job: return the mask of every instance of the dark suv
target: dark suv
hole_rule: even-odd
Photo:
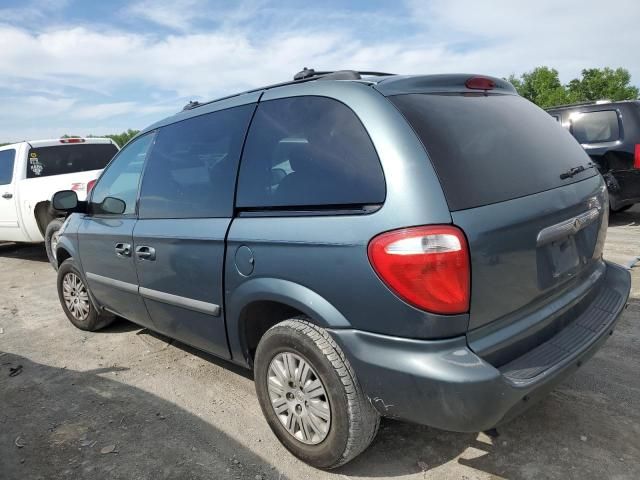
[[[590,160],[575,140],[542,110],[517,95],[510,83],[496,78],[462,75],[398,76],[346,71],[319,74],[306,69],[292,82],[259,89],[205,104],[190,104],[183,112],[152,125],[124,147],[101,175],[86,205],[78,202],[73,191],[59,192],[52,198],[55,208],[74,212],[62,228],[58,248],[58,290],[63,309],[73,325],[92,332],[110,323],[116,315],[253,370],[257,393],[265,417],[277,437],[294,455],[322,469],[339,466],[362,452],[375,437],[381,415],[459,432],[474,432],[492,428],[523,410],[594,354],[611,333],[629,295],[630,273],[602,259],[609,207],[602,175],[585,167]]]
[[[612,102],[604,101],[591,103],[568,105],[551,108],[547,111],[570,132],[583,147],[594,162],[605,180],[609,193],[611,211],[620,211],[625,210],[640,202],[640,100]]]

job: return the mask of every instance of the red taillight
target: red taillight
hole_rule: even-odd
[[[87,184],[87,195],[90,193],[95,184],[97,180],[96,179],[89,181]]]
[[[84,143],[86,139],[82,138],[62,138],[64,139],[60,139],[60,143],[64,143],[68,144],[73,143]]]
[[[456,314],[469,311],[470,291],[470,273],[469,252],[465,236],[458,228],[451,226],[427,226],[408,228],[381,234],[371,241],[368,248],[368,255],[371,263],[375,270],[388,287],[404,300],[421,309],[438,314]]]
[[[636,144],[635,147],[634,164],[634,168],[636,169],[640,169],[640,144]]]
[[[465,86],[470,89],[486,90],[490,90],[495,88],[495,83],[492,79],[483,77],[471,77],[465,81]]]

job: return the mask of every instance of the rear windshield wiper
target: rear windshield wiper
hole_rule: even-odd
[[[590,163],[586,165],[588,166],[581,165],[576,167],[571,168],[567,171],[561,174],[559,178],[564,179],[571,178],[580,173],[588,169],[596,167],[594,163]]]

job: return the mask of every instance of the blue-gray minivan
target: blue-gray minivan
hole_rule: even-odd
[[[352,459],[371,444],[382,416],[460,432],[485,431],[509,420],[545,394],[598,350],[611,333],[628,299],[631,275],[624,269],[602,259],[609,209],[605,182],[578,143],[551,116],[518,95],[510,84],[497,78],[473,75],[405,76],[352,71],[320,72],[305,69],[291,82],[261,88],[208,103],[191,103],[181,112],[147,128],[121,150],[101,175],[86,202],[78,202],[73,191],[58,192],[51,201],[57,211],[71,212],[61,229],[57,246],[58,290],[63,310],[74,325],[90,332],[104,327],[118,316],[253,370],[259,403],[274,434],[295,456],[319,468],[334,468]]]

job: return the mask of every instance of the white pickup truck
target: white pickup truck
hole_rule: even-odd
[[[25,141],[0,147],[0,241],[34,243],[45,242],[48,258],[55,266],[55,259],[51,244],[56,242],[58,230],[64,219],[59,217],[49,208],[52,195],[57,191],[70,189],[76,191],[80,200],[86,199],[87,193],[105,166],[118,151],[118,145],[108,138],[63,138],[52,140]]]

